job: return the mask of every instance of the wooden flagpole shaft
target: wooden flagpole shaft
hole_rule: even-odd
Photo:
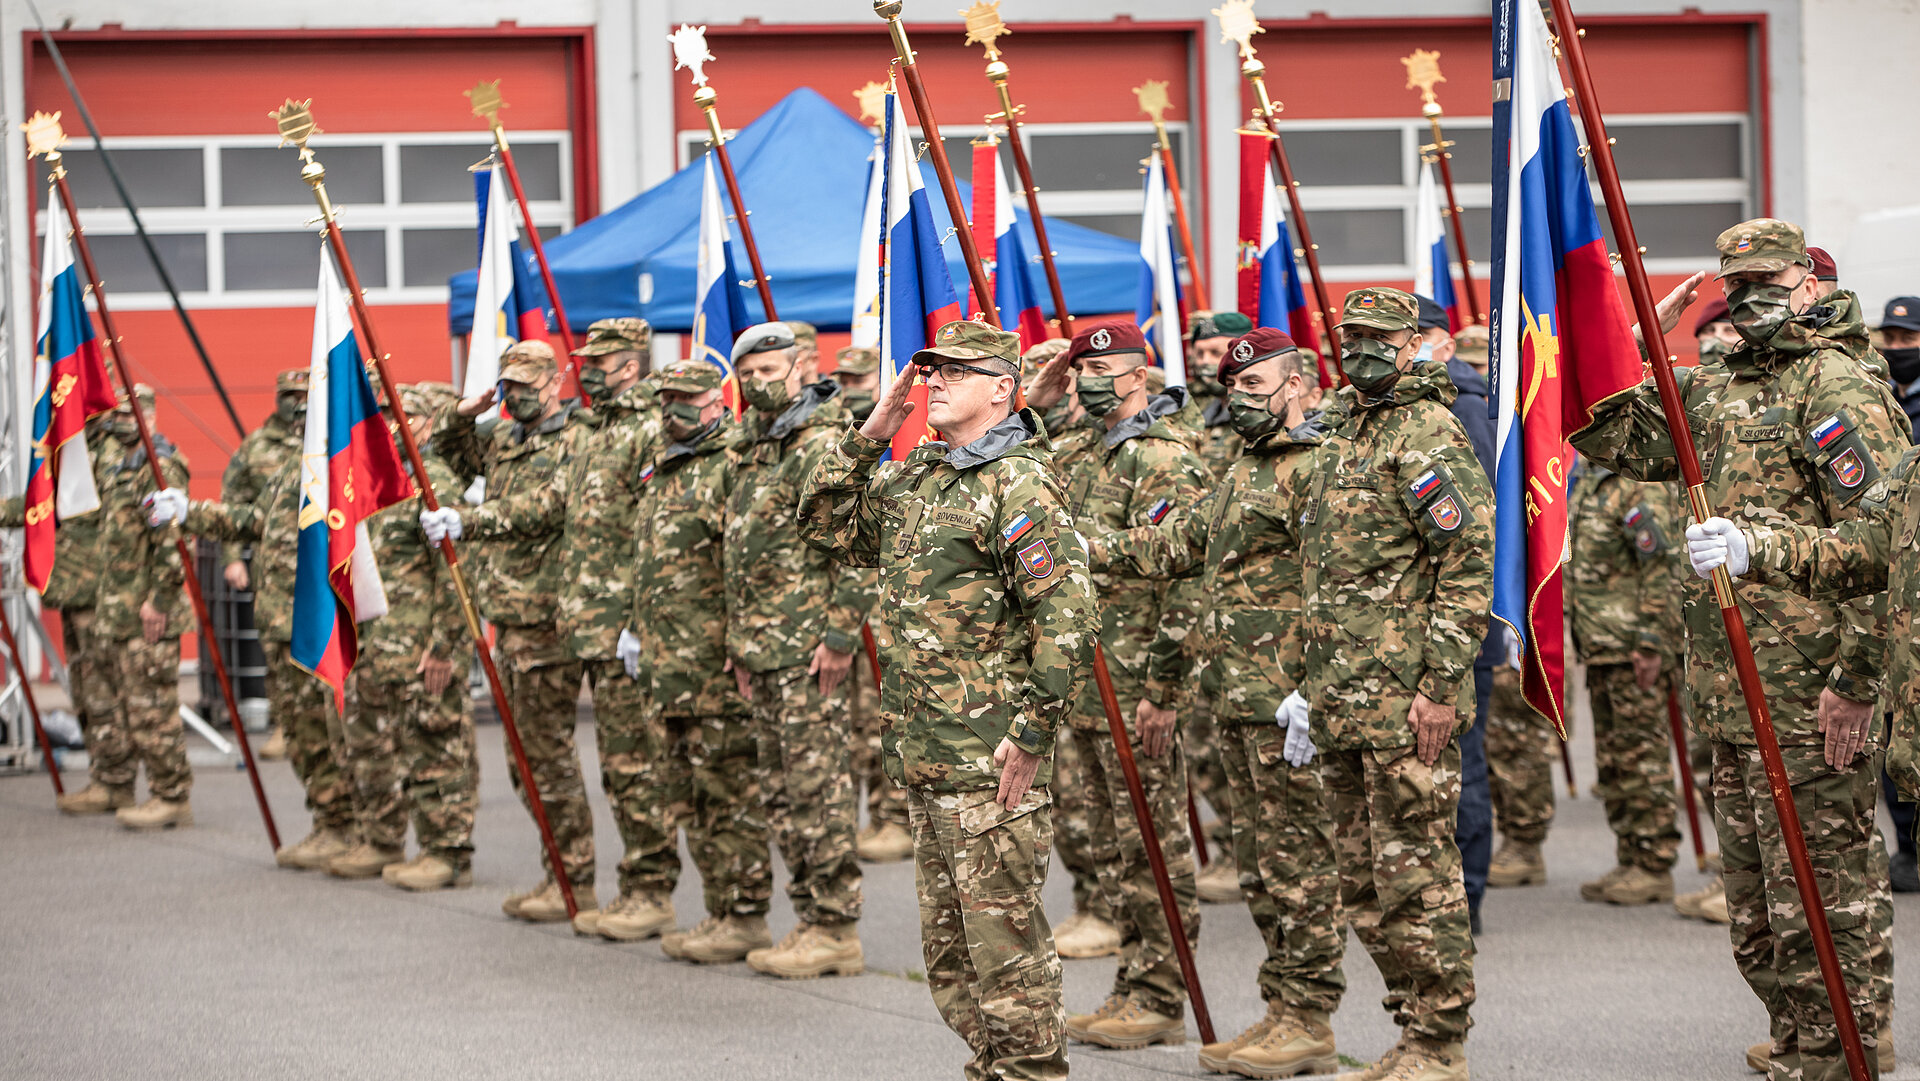
[[[170,486],[161,468],[147,420],[136,395],[132,378],[121,351],[121,338],[105,297],[102,279],[98,275],[67,179],[63,163],[53,154],[47,154],[50,170],[72,230],[72,236],[82,267],[93,292],[113,370],[130,405],[143,450],[157,491]],[[185,538],[176,534],[175,547],[183,568],[185,584],[207,647],[206,652],[212,664],[236,742],[240,748],[250,782],[271,847],[276,853],[282,845],[239,708],[195,565],[194,556]]]
[[[1852,1081],[1868,1081],[1871,1076],[1822,898],[1807,850],[1802,826],[1745,625],[1726,569],[1720,566],[1711,576],[1714,590],[1793,873]],[[1696,521],[1714,516],[1707,502],[1704,477],[1660,323],[1659,315],[1625,198],[1570,0],[1551,0],[1560,40],[1575,84],[1575,93],[1616,240],[1677,459]]]
[[[1337,326],[1340,320],[1339,311],[1332,303],[1320,267],[1317,252],[1298,192],[1298,188],[1278,125],[1279,108],[1271,99],[1264,81],[1265,65],[1255,57],[1249,57],[1242,63],[1242,72],[1255,88],[1261,114],[1271,135],[1270,155],[1289,205],[1292,226],[1307,265],[1311,285],[1324,321],[1323,329],[1330,357],[1344,384],[1346,379],[1339,355],[1340,341]]]
[[[1211,865],[1208,842],[1204,831],[1193,790],[1190,785],[1186,802],[1186,811],[1189,827],[1193,840],[1199,868],[1204,869]]]
[[[1162,159],[1164,174],[1193,288],[1193,308],[1200,310],[1210,310],[1211,306],[1201,264],[1197,257],[1174,155],[1163,121],[1157,118],[1154,121],[1158,151]]]
[[[23,696],[28,708],[34,733],[41,747],[56,796],[61,796],[65,794],[53,746],[43,726],[42,717],[30,684],[30,679],[23,654],[18,645],[3,607],[0,607],[0,637],[12,659],[13,665],[20,678]]]
[[[1556,740],[1558,745],[1565,783],[1568,791],[1569,798],[1578,798],[1578,791],[1574,768],[1569,746],[1565,739]]]
[[[1042,260],[1043,268],[1062,335],[1069,338],[1074,335],[1073,320],[1065,301],[1063,287],[1058,274],[1055,255],[1050,245],[1028,157],[1018,130],[1020,126],[1007,83],[1009,71],[1004,62],[996,60],[988,64],[986,71],[988,77],[995,85],[1002,103],[1002,113],[1007,127],[1017,174],[1020,181]],[[909,86],[917,85],[917,73]],[[916,109],[920,101],[916,96]],[[996,118],[989,116],[988,123]]]
[[[1677,757],[1681,788],[1680,794],[1683,799],[1698,870],[1706,870],[1707,858],[1696,799],[1697,786],[1692,767],[1677,686],[1669,684],[1668,715],[1673,744]]]
[[[1463,219],[1463,208],[1456,198],[1450,164],[1450,155],[1442,132],[1441,115],[1437,103],[1431,103],[1423,109],[1431,125],[1434,138],[1434,153],[1446,195],[1449,228],[1460,263],[1466,303],[1472,324],[1485,324],[1472,276],[1472,265],[1467,249]]]
[[[709,125],[710,142],[719,164],[754,276],[754,283],[768,321],[777,321],[778,317],[768,277],[764,270],[752,229],[749,216],[727,148],[723,130],[718,120],[716,111],[717,93],[711,86],[699,86],[694,93],[695,103],[703,110]]]
[[[1131,750],[1117,699],[1100,644],[1095,642],[1094,675],[1129,790],[1129,795],[1143,838],[1164,912],[1194,1008],[1196,1021],[1205,1042],[1215,1042],[1212,1026],[1161,849]],[[938,177],[949,208],[976,296],[992,296],[945,150],[901,20],[904,0],[873,0],[875,13],[886,20],[903,74],[906,79]],[[999,321],[990,306],[983,319],[998,329]]]
[[[556,329],[569,360],[569,367],[573,374],[576,388],[584,404],[591,405],[591,401],[578,380],[582,359],[573,355],[574,344],[567,315],[529,205],[526,199],[504,128],[496,120],[491,127],[495,144],[515,200],[520,209],[527,237],[541,273],[543,283],[555,316]]]
[[[577,914],[577,903],[502,682],[490,652],[470,588],[451,538],[443,538],[439,547],[462,607],[462,612],[482,666],[551,869],[570,918]],[[304,147],[302,177],[311,187],[322,214],[327,240],[341,272],[367,353],[371,357],[397,426],[400,439],[424,507],[431,511],[441,508],[415,441],[398,387],[390,375],[386,356],[377,345],[372,320],[331,203],[324,186],[324,169]]]

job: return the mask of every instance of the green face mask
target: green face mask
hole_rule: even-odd
[[[1095,417],[1105,417],[1119,407],[1122,398],[1113,389],[1117,376],[1100,376],[1080,375],[1077,380],[1078,400],[1087,413]]]
[[[306,397],[301,394],[284,394],[277,397],[275,415],[283,424],[291,426],[303,422],[306,412]]]
[[[1388,343],[1376,339],[1354,337],[1343,341],[1341,355],[1343,369],[1349,382],[1364,395],[1375,396],[1391,388],[1401,374],[1396,364],[1400,349]]]
[[[136,421],[129,415],[123,417],[116,415],[109,425],[109,431],[113,438],[123,445],[130,446],[139,441],[139,431]]]
[[[504,410],[512,419],[523,424],[530,424],[539,419],[544,410],[541,391],[529,388],[509,391],[505,396],[503,403]]]
[[[1710,362],[1719,360],[1729,352],[1729,346],[1721,339],[1714,337],[1702,341],[1699,347],[1699,357],[1702,362]]]
[[[579,368],[578,381],[582,392],[591,400],[597,402],[609,396],[608,373],[596,367],[584,364]]]
[[[1196,395],[1212,396],[1222,393],[1225,389],[1218,379],[1218,367],[1197,367],[1188,373],[1188,384],[1190,392]]]
[[[669,432],[677,439],[691,434],[703,426],[701,416],[703,408],[690,402],[677,401],[663,405],[662,412]]]
[[[1238,391],[1230,393],[1227,402],[1230,426],[1245,440],[1253,440],[1277,430],[1282,420],[1270,411],[1273,394],[1262,396]]]
[[[1736,330],[1745,341],[1757,347],[1765,348],[1794,317],[1789,301],[1795,287],[1769,283],[1741,283],[1727,293],[1731,320]]]
[[[869,418],[877,403],[877,397],[873,391],[865,390],[843,390],[840,396],[853,414],[856,423],[863,423]]]
[[[791,365],[788,372],[771,381],[752,378],[744,379],[741,384],[741,394],[747,404],[762,412],[776,415],[788,405],[792,397],[786,382],[787,376],[791,371]]]

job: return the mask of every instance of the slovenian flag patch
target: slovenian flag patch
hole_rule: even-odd
[[[1003,531],[1003,540],[1009,544],[1015,542],[1032,528],[1034,523],[1029,516],[1023,512],[1010,522]]]
[[[1416,500],[1424,499],[1439,488],[1443,483],[1436,470],[1430,470],[1409,486],[1413,496]]]
[[[1165,498],[1160,498],[1149,510],[1148,515],[1151,523],[1158,524],[1172,508],[1173,503]]]
[[[648,483],[654,474],[656,468],[654,464],[650,463],[642,469],[639,475],[639,482],[642,484]]]
[[[1817,446],[1823,449],[1836,439],[1843,435],[1847,427],[1838,413],[1830,416],[1813,430],[1812,436]]]

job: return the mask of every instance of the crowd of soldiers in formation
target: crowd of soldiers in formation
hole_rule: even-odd
[[[275,412],[234,454],[218,501],[188,501],[186,460],[158,438],[169,488],[154,494],[127,400],[90,429],[103,512],[63,524],[47,604],[59,609],[92,778],[60,808],[150,830],[193,821],[175,686],[185,614],[171,541],[180,531],[228,544],[227,581],[254,591],[275,731],[262,757],[287,757],[304,786],[313,831],[277,853],[280,865],[424,890],[470,886],[477,761],[460,602],[433,547],[448,537],[469,543],[479,605],[575,899],[574,930],[624,942],[657,937],[670,957],[794,978],[861,973],[861,862],[915,858],[928,982],[942,1014],[970,1048],[966,1077],[1064,1077],[1068,1041],[1124,1050],[1186,1040],[1186,988],[1090,667],[1096,642],[1110,671],[1189,943],[1200,934],[1200,901],[1248,903],[1265,945],[1259,1023],[1199,1052],[1206,1069],[1256,1078],[1332,1072],[1348,926],[1379,966],[1402,1037],[1350,1081],[1463,1080],[1481,892],[1545,881],[1541,848],[1553,814],[1551,729],[1519,703],[1508,634],[1489,626],[1493,520],[1484,328],[1453,332],[1432,302],[1376,287],[1348,294],[1339,328],[1345,388],[1322,393],[1316,354],[1234,312],[1191,317],[1186,387],[1165,387],[1137,327],[1107,322],[1020,352],[1017,338],[980,322],[949,323],[914,360],[937,439],[883,464],[885,446],[912,414],[907,378],[882,395],[875,350],[844,348],[823,380],[812,327],[768,322],[741,334],[731,357],[742,410],[736,417],[715,364],[654,366],[644,320],[604,319],[577,352],[581,405],[543,342],[508,349],[497,390],[462,399],[450,384],[412,383],[401,394],[435,491],[485,493],[432,513],[403,504],[372,523],[390,612],[363,626],[345,707],[289,660],[305,371],[280,374]],[[1871,1058],[1891,1068],[1890,885],[1915,889],[1909,804],[1894,866],[1873,821],[1882,762],[1897,781],[1913,775],[1911,616],[1920,510],[1909,446],[1920,407],[1920,298],[1890,302],[1874,347],[1857,301],[1793,224],[1759,218],[1718,239],[1725,296],[1695,318],[1702,363],[1680,379],[1707,468],[1708,504],[1741,513],[1686,529],[1671,446],[1651,382],[1606,406],[1576,442],[1567,589],[1618,866],[1580,891],[1588,901],[1675,906],[1731,928],[1735,963],[1773,1019],[1748,1062],[1776,1077],[1842,1078],[1846,1069],[1715,605],[1684,563],[1736,572],[1779,737]],[[1675,899],[1676,797],[1666,712],[1671,691],[1684,701],[1725,872],[1709,889]],[[623,842],[616,892],[602,905],[574,720],[582,681],[591,692],[602,782]],[[1064,1011],[1059,958],[1118,957],[1111,993],[1092,1013]],[[569,918],[551,866],[544,881],[503,901],[508,916],[538,922]],[[683,929],[673,906],[682,829],[703,887],[702,917]],[[1073,878],[1073,914],[1051,927],[1038,898],[1053,848]],[[1190,785],[1216,813],[1214,863],[1200,874],[1188,817]],[[777,843],[797,926],[777,944],[767,929]],[[1698,275],[1660,306],[1670,325],[1694,302]],[[133,802],[138,764],[146,765],[150,798]]]

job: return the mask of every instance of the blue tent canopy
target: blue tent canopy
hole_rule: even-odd
[[[728,142],[781,317],[809,321],[826,330],[846,329],[850,325],[860,226],[875,141],[871,132],[812,89],[796,89]],[[663,332],[687,332],[692,328],[702,170],[697,162],[652,189],[548,242],[545,248],[576,335],[602,318],[639,315]],[[1139,256],[1134,242],[1051,218],[1047,224],[1069,308],[1087,314],[1132,311],[1136,302]],[[471,327],[477,271],[468,271],[450,278],[449,326],[456,337]],[[923,174],[942,233],[951,234],[951,222],[930,163],[922,162]],[[1045,313],[1053,314],[1043,270],[1037,259],[1026,269]],[[956,291],[964,296],[967,280],[956,241],[945,245]],[[1038,251],[1024,207],[1015,212],[1027,252]],[[749,316],[759,320],[762,310],[754,290],[744,290]],[[736,235],[736,258],[741,274],[750,272]],[[962,199],[970,205],[970,187],[961,184]]]

